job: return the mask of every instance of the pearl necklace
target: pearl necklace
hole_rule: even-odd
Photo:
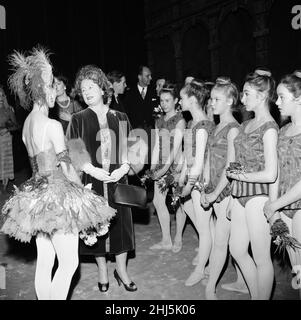
[[[66,109],[69,107],[71,100],[69,96],[68,99],[67,97],[68,102],[66,106],[62,105],[58,100],[57,102],[58,104],[61,108]]]

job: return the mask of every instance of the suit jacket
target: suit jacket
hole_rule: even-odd
[[[140,93],[137,84],[131,88],[126,94],[124,102],[126,110],[133,128],[139,128],[154,127],[154,121],[152,116],[154,107],[157,105],[157,100],[156,96],[155,91],[151,86],[148,86],[146,94],[144,100]]]
[[[126,113],[126,111],[124,107],[124,105],[119,96],[118,99],[118,103],[116,100],[114,95],[113,94],[112,99],[110,104],[110,108],[114,110],[116,110],[123,113]]]

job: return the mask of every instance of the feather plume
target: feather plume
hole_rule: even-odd
[[[27,57],[22,53],[16,51],[11,55],[9,57],[9,62],[12,67],[13,74],[9,78],[9,87],[14,94],[18,96],[21,105],[25,108],[29,108],[32,102],[40,100],[45,103],[46,97],[44,90],[44,84],[51,84],[53,76],[52,75],[52,67],[49,60],[49,52],[41,47],[35,47]]]
[[[67,146],[69,151],[69,155],[72,163],[76,171],[81,171],[81,169],[85,163],[91,163],[91,159],[89,153],[88,154],[84,141],[80,138],[76,138],[78,139],[71,139],[67,142]]]
[[[12,67],[13,74],[9,77],[8,82],[10,89],[14,94],[18,96],[20,103],[23,107],[28,107],[28,99],[27,94],[25,90],[25,78],[29,78],[28,77],[30,73],[30,65],[27,58],[26,58],[24,54],[20,53],[21,52],[13,51],[15,52],[11,55],[10,55],[8,60],[10,64]]]

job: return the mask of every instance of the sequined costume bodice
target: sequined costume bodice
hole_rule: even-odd
[[[291,125],[291,122],[285,126],[281,128],[279,135],[278,146],[278,155],[280,172],[279,173],[279,196],[283,195],[293,187],[296,183],[300,181],[301,177],[301,133],[294,136],[286,136],[287,131]],[[296,211],[301,209],[301,199],[284,208],[283,212],[292,219]]]
[[[36,155],[32,157],[29,157],[30,162],[33,174],[33,176],[37,175],[37,174],[42,176],[51,174],[52,172],[57,171],[59,170],[58,165],[58,158],[53,148],[50,149],[45,151],[40,152]]]
[[[163,167],[166,163],[169,156],[171,152],[174,152],[173,147],[174,149],[174,140],[175,130],[178,122],[184,119],[181,112],[178,112],[168,120],[165,120],[163,116],[159,118],[156,122],[156,127],[159,131],[159,157],[158,168]],[[173,172],[178,170],[176,170],[179,165],[181,159],[182,151],[180,148],[175,156],[174,161],[169,169]]]
[[[201,129],[202,129],[206,130],[208,134],[208,138],[209,138],[213,131],[215,126],[213,122],[208,120],[203,120],[199,122],[196,125],[192,126],[192,121],[189,122],[185,131],[184,136],[184,154],[186,158],[187,164],[187,168],[189,169],[193,166],[194,160],[196,153],[196,139],[197,131]],[[204,159],[206,159],[208,154],[208,145],[206,145]]]

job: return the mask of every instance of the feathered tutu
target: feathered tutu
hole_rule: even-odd
[[[109,224],[110,219],[115,215],[115,209],[109,207],[106,199],[96,194],[92,191],[69,181],[59,169],[49,176],[37,177],[32,177],[20,186],[20,188],[15,187],[15,192],[4,205],[2,209],[2,219],[4,220],[1,231],[18,240],[25,242],[29,242],[33,236],[40,232],[51,235],[57,231],[65,233],[77,233],[93,227],[96,229],[99,235],[104,234],[108,231]]]

